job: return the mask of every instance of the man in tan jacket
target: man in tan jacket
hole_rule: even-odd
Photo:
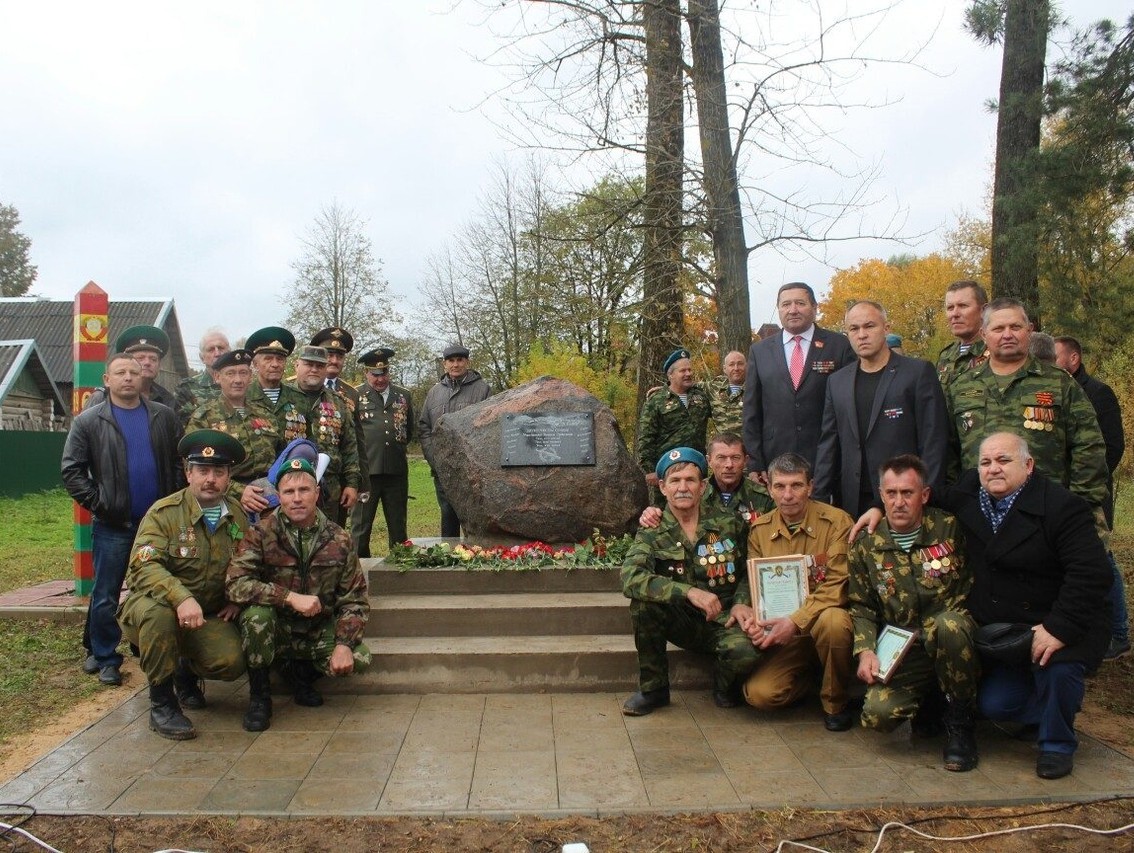
[[[809,574],[809,593],[800,607],[788,616],[763,619],[751,608],[735,616],[758,649],[769,652],[744,684],[744,695],[749,704],[763,711],[789,706],[809,693],[814,670],[822,669],[820,696],[828,731],[847,731],[856,716],[849,707],[848,690],[855,681],[855,664],[852,656],[853,630],[847,607],[847,540],[852,521],[844,511],[810,498],[813,487],[811,465],[800,455],[785,452],[768,465],[769,491],[777,508],[756,518],[749,532],[748,558],[805,556]]]

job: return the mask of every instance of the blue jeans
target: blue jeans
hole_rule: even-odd
[[[122,637],[121,629],[115,617],[136,531],[133,525],[128,528],[110,526],[94,520],[92,524],[92,558],[94,570],[94,580],[89,602],[88,617],[91,651],[100,667],[111,665],[120,666],[123,660],[117,649]]]
[[[979,704],[981,713],[989,719],[1039,725],[1037,744],[1041,751],[1073,753],[1078,743],[1074,730],[1074,719],[1081,706],[1085,690],[1085,665],[1078,662],[1065,662],[1046,665],[1007,666],[998,664],[987,664],[979,687]]]
[[[1128,615],[1123,578],[1112,551],[1108,551],[1107,555],[1113,570],[1114,580],[1109,595],[1112,608],[1112,639],[1122,643],[1128,642],[1129,637],[1128,630]]]

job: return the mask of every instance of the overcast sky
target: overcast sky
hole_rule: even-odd
[[[437,0],[390,2],[89,3],[0,0],[0,113],[6,121],[0,153],[0,202],[17,206],[40,274],[32,292],[66,300],[91,279],[117,299],[174,297],[192,360],[196,340],[207,325],[221,324],[236,338],[284,317],[280,296],[292,279],[290,263],[300,255],[299,239],[322,206],[336,200],[361,214],[403,314],[410,320],[425,262],[472,214],[496,160],[517,155],[498,128],[507,118],[497,99],[485,98],[504,83],[501,72],[480,62],[497,44],[478,7]],[[825,129],[864,163],[880,170],[872,194],[884,200],[870,216],[887,222],[896,207],[905,213],[904,233],[930,233],[913,247],[867,241],[839,244],[824,263],[763,252],[752,256],[753,323],[768,320],[776,286],[788,279],[805,279],[824,290],[834,268],[906,251],[931,252],[962,210],[980,214],[989,188],[995,122],[983,104],[997,94],[1001,50],[979,46],[960,29],[965,0],[909,0],[889,15],[880,36],[893,43],[893,56],[929,39],[918,68],[900,64],[865,70],[849,94],[853,100],[894,101],[888,108],[824,115]],[[1108,16],[1123,22],[1131,9],[1115,0],[1078,0],[1067,10],[1078,24]],[[845,4],[823,2],[824,12],[839,12]]]

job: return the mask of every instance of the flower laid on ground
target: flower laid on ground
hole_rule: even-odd
[[[443,543],[426,546],[415,545],[409,541],[393,546],[388,560],[402,568],[460,566],[473,570],[537,570],[541,568],[610,568],[620,566],[633,540],[632,536],[605,537],[596,530],[588,539],[579,544],[557,548],[540,541],[510,546],[484,546],[461,543],[454,545]]]

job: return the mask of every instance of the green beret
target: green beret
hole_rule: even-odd
[[[667,373],[674,363],[682,359],[690,359],[691,356],[688,350],[682,348],[674,351],[668,356],[663,365],[663,372]]]
[[[139,325],[128,328],[117,337],[115,344],[115,351],[129,353],[144,351],[156,352],[161,358],[169,349],[170,343],[167,334],[161,329],[155,326],[145,325]]]
[[[316,473],[314,468],[308,460],[296,457],[289,460],[280,466],[271,482],[273,486],[278,489],[278,485],[283,476],[293,473],[300,472],[310,475],[313,479],[317,479]]]
[[[667,470],[674,465],[683,462],[688,462],[696,464],[703,478],[707,472],[707,465],[705,456],[695,449],[688,447],[679,447],[670,450],[663,454],[657,463],[655,471],[659,480],[663,480]]]
[[[222,354],[215,359],[211,369],[218,371],[225,367],[237,365],[251,365],[252,359],[252,353],[245,349],[234,349]]]
[[[244,348],[256,355],[263,353],[268,353],[289,356],[295,348],[295,339],[292,333],[281,327],[265,327],[254,332],[248,337]]]
[[[241,463],[246,457],[246,451],[239,441],[230,434],[211,429],[199,429],[185,435],[178,444],[178,453],[190,463],[210,465],[231,465]]]

